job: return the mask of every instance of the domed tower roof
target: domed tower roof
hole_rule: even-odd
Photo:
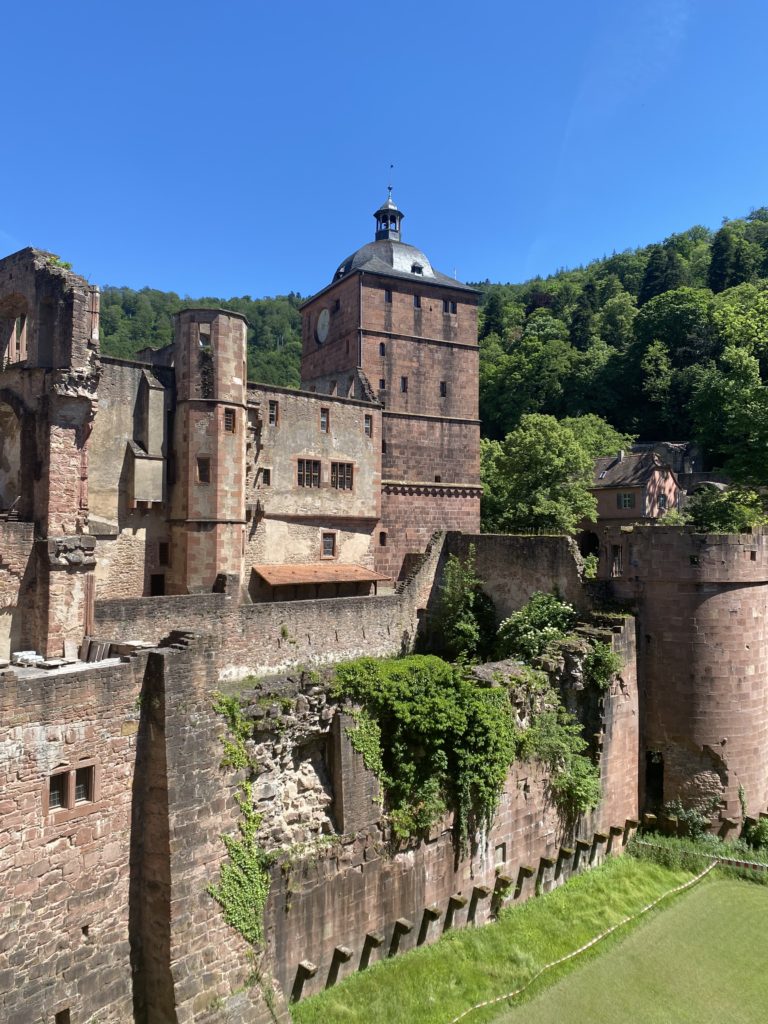
[[[401,241],[401,225],[404,215],[392,199],[391,185],[386,200],[374,213],[376,228],[374,241],[366,244],[347,257],[339,266],[332,280],[337,281],[359,270],[376,274],[416,280],[422,279],[430,283],[465,290],[475,291],[460,282],[434,269],[429,259],[422,250]]]

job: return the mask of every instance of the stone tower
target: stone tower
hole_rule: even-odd
[[[614,597],[632,603],[636,615],[642,751],[640,769],[641,801],[647,809],[678,799],[724,821],[741,817],[743,804],[755,816],[768,806],[768,534],[759,530],[747,535],[705,535],[686,527],[613,527],[603,532],[599,575],[609,583]]]
[[[212,309],[187,309],[175,316],[175,356],[176,406],[174,426],[174,460],[171,508],[171,559],[168,588],[173,594],[207,591],[241,574],[245,517],[246,321],[239,313]]]
[[[303,306],[302,387],[377,401],[382,405],[382,485],[381,524],[376,536],[375,569],[396,579],[406,574],[414,556],[422,552],[434,530],[447,529],[478,532],[480,519],[477,308],[479,292],[435,270],[424,252],[401,241],[403,213],[389,196],[375,214],[375,238],[340,263],[331,283]]]

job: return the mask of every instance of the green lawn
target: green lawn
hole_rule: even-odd
[[[577,877],[555,892],[528,902],[503,915],[497,925],[453,931],[435,945],[381,963],[312,998],[296,1004],[291,1011],[297,1024],[445,1024],[472,1004],[511,990],[530,979],[543,964],[567,953],[691,876],[688,872],[670,870],[626,856],[610,860],[605,866]],[[559,971],[559,976],[570,976],[624,946],[613,937]],[[739,882],[736,888],[746,903],[753,899],[765,915],[767,889]],[[568,1013],[568,1019],[587,1021],[615,1017],[615,1009],[605,996],[598,999],[599,1016],[587,1011],[580,1017]],[[717,910],[713,911],[706,933],[713,951],[722,944],[721,923]],[[661,922],[670,912],[691,898],[691,893],[646,916],[645,920]],[[510,1012],[500,1005],[491,1013],[484,1011],[466,1017],[466,1024],[499,1020],[499,1012]],[[711,987],[707,973],[698,974],[693,964],[690,970],[704,994]],[[719,883],[702,882],[702,895],[719,891]],[[742,991],[749,983],[750,970],[742,970]],[[559,1020],[563,1012],[557,1009],[554,1016],[540,1020]],[[618,932],[623,937],[633,931],[631,926]],[[651,1018],[673,1022],[674,1016]],[[738,1019],[767,1020],[768,1012],[761,1017]],[[737,1020],[726,1015],[719,1021]],[[647,933],[647,925],[636,933]],[[527,1012],[536,1004],[528,1002]]]
[[[768,956],[768,888],[720,876],[696,887],[604,951],[529,1001],[511,1010],[507,1008],[489,1016],[469,1015],[467,1024],[491,1020],[498,1024],[548,1024],[566,1019],[577,1021],[626,1020],[638,1024],[761,1024],[768,1020],[768,973],[765,969]]]

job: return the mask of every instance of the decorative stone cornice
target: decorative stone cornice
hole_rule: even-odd
[[[383,480],[382,485],[382,492],[386,494],[402,494],[432,496],[470,497],[479,499],[482,494],[482,486],[477,484],[457,482],[409,481]]]

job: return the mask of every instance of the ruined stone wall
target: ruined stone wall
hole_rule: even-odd
[[[613,643],[626,659],[620,677],[600,699],[598,746],[603,797],[597,809],[573,824],[565,822],[549,796],[548,772],[537,763],[515,763],[510,770],[491,829],[476,837],[476,845],[458,857],[450,817],[430,831],[426,838],[394,846],[378,820],[380,815],[369,790],[365,808],[352,815],[344,834],[333,841],[331,829],[340,831],[345,789],[365,791],[369,774],[345,738],[344,726],[335,717],[333,704],[317,697],[317,688],[302,691],[290,710],[266,702],[248,709],[256,715],[256,759],[267,766],[267,776],[259,777],[254,792],[260,812],[267,814],[275,803],[289,806],[277,819],[271,819],[262,836],[267,849],[293,842],[298,848],[284,850],[272,875],[273,888],[266,915],[270,959],[284,993],[304,996],[391,954],[437,939],[446,929],[487,922],[501,907],[529,898],[538,889],[546,892],[576,871],[600,862],[607,853],[621,852],[637,815],[638,722],[632,621],[616,627]],[[313,782],[328,799],[313,829],[309,816],[302,814],[302,796],[313,793]],[[326,774],[307,762],[306,750],[317,750],[320,740],[331,759]],[[266,753],[269,730],[286,758],[286,778]],[[335,770],[333,758],[345,743],[351,766],[345,774]],[[317,739],[314,749],[306,742],[307,720],[315,713]],[[309,961],[317,971],[312,976],[301,966]],[[337,728],[324,740],[329,720]]]
[[[133,493],[133,458],[129,443],[142,440],[144,451],[162,459],[165,446],[165,419],[163,413],[162,388],[172,386],[172,375],[137,362],[103,357],[97,409],[90,442],[89,475],[89,502],[92,522],[97,532],[117,532],[130,510]],[[144,408],[148,403],[142,393],[150,388],[146,381],[151,381],[152,398],[159,395],[159,408]],[[157,374],[164,374],[162,381]]]
[[[614,547],[623,549],[623,575],[610,580],[613,596],[632,602],[637,608],[639,681],[643,710],[643,754],[660,755],[663,762],[663,801],[681,798],[685,804],[719,810],[721,819],[742,817],[738,788],[742,786],[749,813],[757,815],[768,803],[768,621],[768,537],[763,532],[745,535],[700,535],[689,529],[657,527],[627,531],[607,531],[603,537],[600,574],[607,575],[614,564]]]
[[[395,595],[265,603],[239,606],[228,595],[210,595],[97,602],[95,636],[101,640],[140,640],[156,643],[174,629],[182,627],[211,636],[223,677],[236,678],[253,672],[261,674],[284,671],[296,664],[319,664],[368,654],[386,656],[408,649],[416,631],[416,615],[412,602]]]
[[[51,1021],[54,1014],[69,1008],[73,1021],[99,1019],[109,1023],[133,1021],[129,948],[129,890],[132,792],[144,662],[136,661],[47,674],[24,669],[3,672],[0,686],[0,788],[4,835],[0,873],[0,932],[4,937],[0,960],[0,1018],[7,1022]],[[91,799],[58,810],[49,807],[49,779],[56,770],[74,771],[80,765],[92,766],[95,777]]]
[[[101,534],[102,525],[91,530],[96,540],[96,599],[140,598],[150,593],[150,577],[155,574],[166,575],[169,567],[161,562],[160,543],[170,543],[170,527],[161,510],[134,510],[123,517],[121,530],[116,534]]]
[[[34,527],[32,523],[0,522],[0,658],[7,660],[12,652],[20,649],[25,639],[25,619],[33,616],[32,602],[34,597],[35,565],[34,556]]]
[[[446,550],[462,558],[467,556],[471,545],[475,547],[477,574],[483,582],[483,588],[494,601],[498,617],[502,619],[524,606],[535,592],[555,592],[582,613],[590,611],[590,601],[581,581],[581,561],[575,542],[567,536],[522,536],[465,533],[461,536],[449,533]]]

